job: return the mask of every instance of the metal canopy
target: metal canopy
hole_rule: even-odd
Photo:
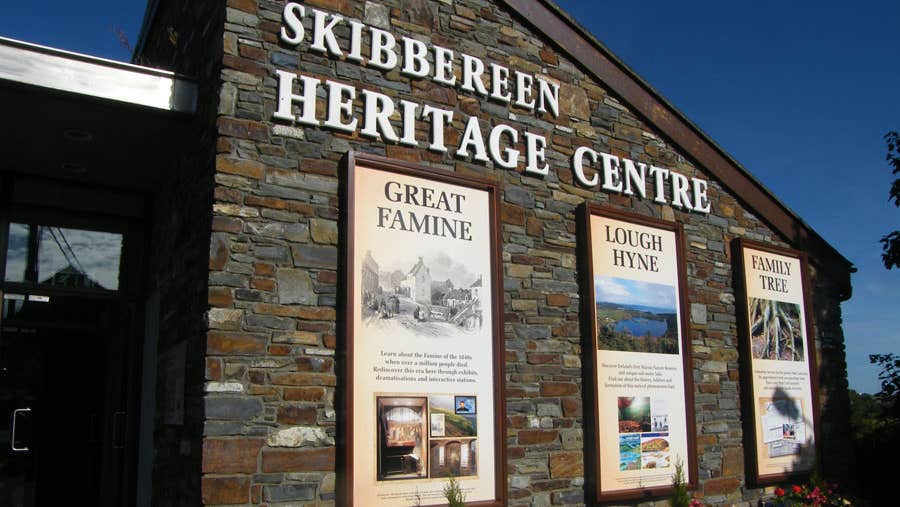
[[[0,37],[0,104],[4,113],[0,125],[0,173],[12,174],[21,190],[28,188],[29,204],[45,204],[73,209],[100,211],[118,215],[134,216],[142,206],[142,197],[157,191],[162,176],[189,142],[187,135],[196,108],[197,84],[169,72],[57,50]],[[85,199],[85,195],[107,195],[110,199]]]
[[[93,57],[0,37],[0,80],[8,81],[131,104],[178,112],[193,113],[196,107],[197,88],[195,84],[170,72]]]

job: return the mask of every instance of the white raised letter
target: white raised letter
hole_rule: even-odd
[[[478,161],[487,162],[488,160],[483,138],[477,116],[471,116],[468,121],[460,143],[455,156],[462,158],[468,155],[469,148],[473,145],[475,152],[473,158]]]
[[[694,210],[705,213],[710,213],[710,203],[707,194],[708,185],[707,181],[700,179],[692,178],[694,205]]]
[[[338,44],[335,36],[333,32],[334,27],[344,19],[341,16],[330,14],[313,9],[314,15],[314,21],[313,42],[309,48],[322,53],[329,52],[335,56],[344,56]],[[333,18],[327,25],[325,23],[329,15]],[[327,42],[327,48],[324,46]]]
[[[687,177],[679,173],[673,171],[671,172],[672,184],[672,194],[673,192],[672,206],[685,207],[691,211],[693,208],[688,195],[689,183]]]
[[[622,191],[622,183],[619,172],[620,172],[619,161],[618,157],[605,153],[599,153],[603,161],[603,179],[604,179],[602,187],[605,190],[613,191],[621,193]]]
[[[629,195],[633,195],[632,182],[634,182],[637,191],[641,198],[646,198],[646,164],[638,162],[636,167],[634,162],[629,159],[622,159],[624,175],[624,194]]]
[[[598,157],[598,152],[586,146],[577,147],[572,159],[573,165],[573,170],[577,180],[583,185],[589,187],[595,187],[598,183],[598,175],[596,172],[590,180],[586,178],[583,165],[585,155],[590,158],[590,164],[596,164]]]
[[[484,72],[484,63],[479,59],[463,53],[461,54],[462,62],[462,89],[470,92],[474,91],[482,95],[486,96],[488,92],[481,79],[481,77]]]
[[[296,75],[292,73],[275,69],[279,79],[277,108],[273,116],[278,119],[309,125],[318,125],[319,121],[315,119],[316,93],[320,80],[309,77]],[[298,76],[302,82],[302,95],[294,94],[292,89],[294,81]],[[295,117],[292,113],[292,102],[300,104],[301,115]]]
[[[501,155],[500,144],[500,136],[504,133],[508,134],[510,141],[510,145],[515,146],[518,136],[516,130],[507,125],[499,124],[492,129],[489,138],[489,150],[491,158],[496,164],[504,168],[511,169],[516,168],[519,151],[509,147],[504,148],[502,152],[506,154],[505,160]]]
[[[367,65],[386,70],[392,70],[397,64],[397,56],[393,49],[396,45],[396,41],[393,35],[388,32],[374,27],[370,27],[371,35],[371,57]]]
[[[431,117],[431,130],[432,138],[429,147],[430,150],[446,153],[447,149],[444,143],[444,126],[452,121],[453,111],[436,108],[426,104],[423,108],[422,117],[425,118]]]
[[[515,104],[529,109],[533,109],[535,104],[532,94],[533,77],[531,75],[516,71],[516,95]]]
[[[280,37],[282,41],[288,44],[295,45],[299,44],[302,40],[304,36],[304,28],[301,22],[301,18],[305,15],[305,11],[304,6],[293,2],[285,4],[283,11],[283,17],[284,23],[287,27],[282,26],[280,32]],[[288,34],[288,27],[293,33],[293,35]]]
[[[341,119],[345,116],[352,117],[353,109],[353,101],[356,95],[356,89],[352,86],[331,81],[326,81],[325,83],[328,90],[328,107],[327,116],[323,126],[347,132],[353,132],[356,128],[357,124],[357,120],[354,116],[349,123],[343,123]],[[344,100],[344,94],[348,96]]]
[[[539,98],[537,111],[542,113],[546,112],[548,105],[552,115],[555,117],[559,117],[559,84],[554,82],[548,82],[538,77],[537,81],[539,86]]]
[[[351,26],[350,47],[350,51],[347,55],[347,59],[358,62],[362,62],[362,56],[361,52],[362,48],[362,33],[365,25],[358,21],[352,20],[348,22]]]
[[[403,37],[404,51],[403,50],[404,60],[401,73],[419,78],[425,77],[430,72],[430,65],[427,59],[427,48],[426,44],[418,40],[407,37]]]
[[[508,89],[508,82],[509,70],[505,67],[491,63],[492,77],[491,97],[504,102],[509,103],[511,99],[511,94]]]
[[[669,175],[669,170],[651,165],[649,171],[650,176],[654,177],[655,187],[655,196],[654,201],[660,203],[665,204],[666,202],[664,195],[664,179]]]
[[[523,133],[526,143],[526,158],[527,164],[525,168],[525,172],[542,176],[546,176],[549,170],[549,166],[546,162],[545,156],[546,138],[542,136],[525,131]],[[541,167],[538,166],[539,162],[543,164]]]
[[[453,57],[453,51],[439,46],[434,46],[434,54],[435,68],[434,81],[448,85],[454,85],[456,81],[456,77],[453,73],[452,69]]]
[[[415,122],[418,105],[417,103],[405,100],[401,100],[400,103],[402,111],[402,136],[398,143],[410,146],[418,146],[418,143],[415,138]]]
[[[394,104],[390,97],[380,93],[368,90],[361,90],[364,97],[364,126],[360,133],[367,136],[375,138],[381,137],[386,140],[393,142],[397,142],[398,138],[390,123],[389,118],[393,113],[395,108]]]

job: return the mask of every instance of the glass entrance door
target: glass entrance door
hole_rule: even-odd
[[[113,301],[70,296],[38,297],[6,293],[3,298],[3,319],[0,328],[0,434],[3,450],[0,466],[0,505],[20,507],[79,504],[90,505],[106,505],[102,484],[117,484],[113,476],[119,473],[109,464],[116,460],[118,441],[123,432],[119,401],[123,397],[116,366],[125,363],[121,359],[120,313]]]

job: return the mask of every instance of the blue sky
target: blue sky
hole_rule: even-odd
[[[900,43],[900,1],[880,1],[712,2],[610,1],[558,0],[561,6],[692,120],[860,269],[853,277],[854,297],[842,306],[851,387],[866,392],[878,391],[877,370],[868,364],[868,353],[900,352],[897,339],[900,328],[900,270],[887,271],[881,266],[879,237],[900,226],[900,211],[886,200],[891,178],[882,137],[888,130],[900,130],[900,73],[896,53]],[[0,10],[0,35],[114,59],[129,60],[130,54],[118,43],[114,29],[119,26],[134,45],[146,3],[142,1],[92,0],[88,2],[4,2]]]
[[[119,42],[116,36],[117,28],[126,34],[132,46],[136,43],[146,5],[146,0],[89,0],[80,2],[53,0],[19,2],[9,1],[0,3],[0,36],[115,60],[130,61],[131,54]]]
[[[865,392],[878,392],[877,369],[868,364],[869,353],[900,352],[900,270],[886,271],[881,263],[879,238],[891,230],[900,229],[900,211],[886,200],[892,176],[885,160],[884,133],[900,129],[900,68],[896,54],[900,44],[900,2],[771,1],[751,2],[596,2],[560,0],[560,5],[751,172],[859,269],[853,276],[853,298],[842,305],[850,387]]]
[[[596,275],[595,280],[595,295],[596,301],[629,305],[649,306],[674,312],[676,305],[675,286],[659,284],[616,277]]]

